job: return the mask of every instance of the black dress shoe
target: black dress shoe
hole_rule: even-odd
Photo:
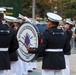
[[[36,68],[33,68],[33,70],[36,70]]]
[[[28,70],[28,72],[32,72],[32,70]]]

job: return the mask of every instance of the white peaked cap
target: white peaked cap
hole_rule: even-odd
[[[25,20],[23,14],[22,16],[20,13],[18,17],[24,20]]]
[[[4,8],[0,8],[0,13],[2,13],[7,10]]]
[[[4,17],[5,21],[10,22],[19,22],[18,19],[12,16],[7,16],[5,15]]]
[[[54,13],[49,13],[51,12],[47,13],[47,16],[50,21],[58,22],[62,20],[62,17]]]
[[[67,23],[71,25],[74,25],[74,23],[70,20],[66,20],[66,24]]]

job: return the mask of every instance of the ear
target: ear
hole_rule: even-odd
[[[47,25],[50,27],[51,27],[51,24]]]
[[[49,22],[49,27],[53,26],[52,25],[52,22]]]

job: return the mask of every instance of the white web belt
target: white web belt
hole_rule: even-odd
[[[8,51],[8,48],[0,48],[0,51]]]
[[[62,49],[47,49],[44,51],[49,52],[62,52],[64,50]]]

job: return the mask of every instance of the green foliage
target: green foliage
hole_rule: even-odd
[[[47,11],[48,12],[54,12],[55,9],[53,8],[57,7],[56,11],[58,11],[56,12],[64,18],[72,18],[76,19],[76,0],[52,0],[52,3],[48,3],[49,0],[36,0],[36,13],[38,13],[42,16],[40,17],[44,17]],[[23,9],[26,14],[30,13],[29,14],[30,16],[32,13],[32,8],[29,7],[32,6],[32,0],[22,0],[24,1],[23,4]]]
[[[23,10],[22,12],[24,13],[22,14],[30,17],[32,14],[32,0],[22,0],[23,6],[22,4]]]
[[[66,19],[68,16],[68,18],[72,18],[76,20],[76,0],[70,0],[68,3],[67,1],[64,8],[64,12],[63,13]]]
[[[41,3],[36,3],[36,11],[38,8],[38,12],[37,10],[36,13],[40,13],[41,17],[45,17],[46,13],[46,12],[51,11],[51,5],[49,4],[50,5],[39,4]]]
[[[36,1],[35,6],[36,4],[35,11],[35,12],[41,15],[41,17],[44,17],[46,13],[46,11],[51,10],[51,5],[46,3],[46,0],[42,1],[44,0],[36,0],[38,1],[34,0]],[[32,12],[32,0],[23,0],[23,11],[26,16],[28,16],[28,14],[31,18]]]
[[[62,3],[66,3],[72,1],[70,0],[61,0]]]
[[[63,16],[63,18],[67,18],[68,17],[76,19],[76,0],[52,0],[52,3],[49,3],[49,0],[35,0],[36,2],[36,7],[35,7],[36,9],[36,13],[38,13],[42,16],[40,17],[45,17],[46,12],[54,12],[55,9],[59,15]],[[13,10],[9,9],[11,10],[7,9],[7,12],[13,12],[13,16],[18,16],[18,13],[22,12],[26,15],[27,15],[31,16],[32,14],[32,0],[1,0],[0,3],[0,7],[13,7]],[[54,8],[57,7],[57,9]]]

